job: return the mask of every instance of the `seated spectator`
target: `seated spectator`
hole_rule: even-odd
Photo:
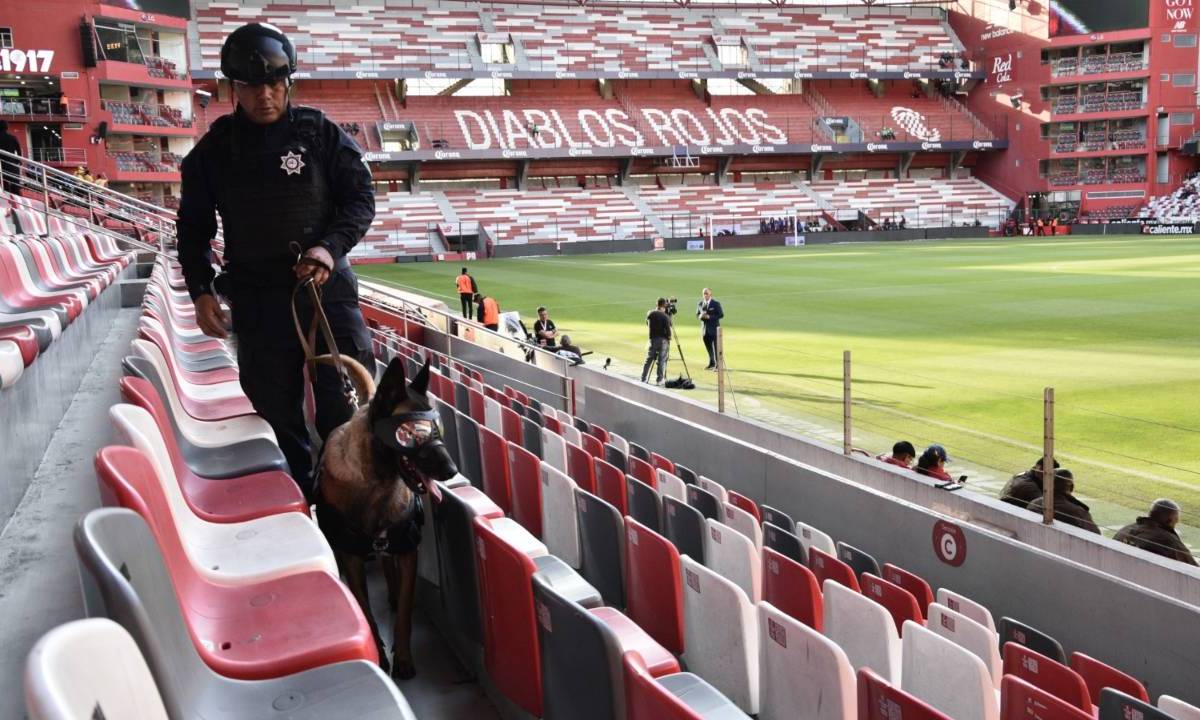
[[[1090,514],[1090,508],[1072,495],[1075,485],[1071,471],[1064,468],[1056,471],[1054,481],[1053,504],[1053,514],[1055,520],[1069,524],[1100,535],[1100,531]],[[1040,495],[1028,504],[1027,509],[1040,515],[1044,512],[1044,497]]]
[[[875,459],[906,469],[909,469],[916,455],[914,446],[909,441],[900,441],[894,444],[890,457],[882,454]]]
[[[573,344],[569,335],[564,334],[558,347],[556,354],[568,360],[574,365],[579,365],[584,363],[582,357],[583,353],[580,347]]]
[[[1042,458],[1039,457],[1029,469],[1011,478],[1002,489],[999,497],[1003,501],[1026,509],[1030,502],[1043,496],[1042,478]],[[1055,459],[1053,465],[1056,470],[1061,466]]]
[[[918,460],[915,470],[918,474],[934,478],[941,481],[952,482],[955,480],[945,471],[945,464],[949,459],[945,449],[941,445],[933,444],[924,451]]]
[[[907,229],[906,228],[907,221],[905,216],[901,216],[898,226],[901,230]]]
[[[1135,522],[1120,529],[1115,535],[1113,539],[1139,548],[1145,551],[1192,565],[1198,565],[1197,561],[1175,531],[1181,512],[1179,505],[1171,500],[1163,498],[1154,501],[1147,516],[1136,518]]]

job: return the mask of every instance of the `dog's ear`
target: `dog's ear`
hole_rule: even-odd
[[[427,394],[430,370],[430,363],[427,357],[425,363],[412,380],[408,387],[410,395],[414,396],[421,399],[425,398]]]
[[[381,379],[376,392],[370,404],[369,417],[371,424],[391,414],[392,409],[405,398],[406,379],[404,359],[398,355],[390,361]]]

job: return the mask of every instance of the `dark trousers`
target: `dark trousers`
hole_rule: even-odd
[[[656,380],[661,383],[665,377],[670,348],[670,338],[650,338],[648,350],[641,377],[642,382],[647,382],[651,368],[657,363]]]
[[[472,315],[473,303],[472,305],[473,297],[473,293],[460,293],[461,313],[463,318],[470,318]]]
[[[708,355],[708,367],[711,368],[716,366],[716,351],[717,337],[715,333],[713,334],[703,334],[703,342]]]

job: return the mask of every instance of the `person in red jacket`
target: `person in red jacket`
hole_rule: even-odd
[[[909,441],[900,441],[894,444],[891,455],[880,455],[876,458],[883,462],[909,470],[916,455],[914,446]]]
[[[919,458],[915,469],[918,474],[924,475],[941,481],[950,482],[955,481],[945,469],[945,465],[949,460],[946,450],[941,445],[935,444],[928,447]]]

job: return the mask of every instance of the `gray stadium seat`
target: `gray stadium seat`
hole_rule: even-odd
[[[606,604],[618,608],[624,608],[624,584],[621,557],[624,528],[623,519],[617,508],[594,495],[577,488],[575,494],[580,542],[581,570],[584,578],[599,591]]]
[[[461,464],[457,439],[457,432],[456,411],[452,405],[446,403],[436,396],[430,395],[441,420],[442,426],[443,441],[448,451],[457,464]]]
[[[523,427],[522,446],[531,453],[540,459],[542,456],[541,424],[532,419],[526,417],[522,419]]]
[[[878,577],[881,576],[879,566],[874,557],[863,551],[839,540],[836,544],[838,558],[851,567],[856,577],[860,577],[864,573],[869,573]]]
[[[470,395],[467,386],[460,382],[453,383],[455,398],[455,408],[460,412],[466,414],[470,414]]]
[[[1009,617],[1001,617],[999,624],[999,645],[1001,649],[1006,642],[1013,642],[1019,644],[1063,664],[1067,664],[1067,658],[1061,644],[1054,638],[1034,628]]]
[[[456,413],[457,436],[459,448],[459,459],[458,468],[460,473],[475,487],[482,489],[482,470],[477,423],[468,415],[461,412]]]
[[[782,511],[767,505],[760,505],[763,524],[770,523],[779,528],[788,529],[789,533],[795,526],[794,519],[789,515]]]
[[[705,518],[719,521],[723,520],[722,504],[720,499],[713,494],[697,485],[689,485],[687,489],[688,504],[700,511]]]
[[[343,718],[358,720],[415,720],[415,716],[394,684],[374,664],[364,661],[342,662],[262,682],[233,680],[217,675],[199,657],[179,609],[179,601],[153,535],[141,517],[128,509],[102,508],[90,512],[77,523],[74,538],[83,580],[96,588],[104,608],[87,608],[92,612],[101,610],[132,634],[153,675],[172,720],[209,720],[271,717],[285,709],[289,720]]]
[[[683,480],[686,484],[691,485],[697,484],[699,475],[686,466],[676,463],[675,464],[675,474]]]
[[[473,524],[475,517],[502,517],[503,513],[487,496],[473,487],[449,488],[439,483],[442,494],[441,502],[434,505],[435,536],[426,540],[435,539],[440,568],[440,584],[448,615],[454,624],[465,636],[478,645],[482,645],[482,623],[478,588]]]
[[[764,547],[770,548],[802,565],[807,566],[807,557],[802,544],[796,535],[769,522],[763,522],[763,543]]]
[[[1162,710],[1129,695],[1112,688],[1104,688],[1100,694],[1098,720],[1129,720],[1135,718],[1142,720],[1178,720]]]
[[[666,497],[663,501],[663,535],[674,544],[680,555],[688,555],[703,565],[705,559],[704,550],[705,517],[699,510],[674,498]]]
[[[606,443],[604,446],[605,455],[604,460],[618,469],[623,473],[628,472],[628,464],[626,454],[618,448],[610,443]]]
[[[649,451],[645,448],[633,442],[629,442],[629,455],[648,462],[652,462]]]
[[[628,514],[640,523],[657,532],[661,532],[661,497],[653,488],[631,476],[626,476]]]
[[[543,413],[531,406],[524,406],[522,412],[525,417],[535,422],[539,426],[544,426],[544,422]]]
[[[582,433],[591,434],[591,429],[590,424],[578,417],[575,417],[573,421],[574,427]]]

